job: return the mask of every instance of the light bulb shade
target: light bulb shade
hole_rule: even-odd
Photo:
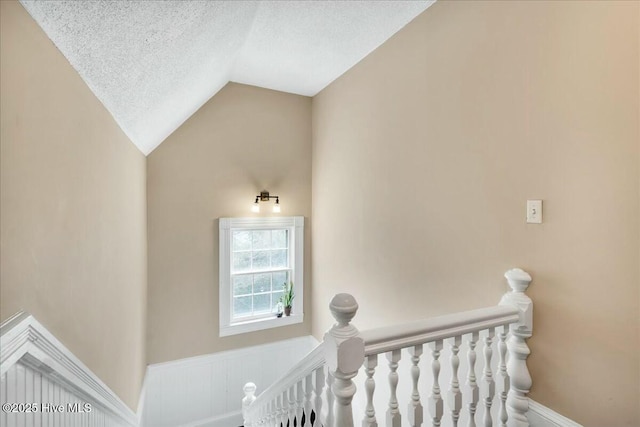
[[[279,213],[281,212],[281,208],[279,204],[280,203],[275,203],[277,204],[274,204],[273,208],[273,212],[275,213]]]
[[[258,202],[256,202],[252,204],[251,209],[252,212],[258,213],[260,212],[260,208]]]

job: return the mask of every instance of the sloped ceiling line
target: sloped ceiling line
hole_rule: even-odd
[[[225,85],[230,81],[312,97],[358,62],[432,4],[435,0],[391,1],[151,1],[128,0],[112,1],[41,0],[19,0],[104,105],[134,144],[147,155]]]

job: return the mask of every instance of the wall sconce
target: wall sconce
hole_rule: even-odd
[[[274,204],[272,209],[274,213],[281,213],[281,208],[279,202],[279,196],[274,196],[270,195],[268,191],[262,191],[257,197],[256,195],[255,201],[252,205],[251,210],[256,213],[260,212],[260,208],[259,203],[261,201],[265,202],[270,200],[271,198],[275,198],[276,200]]]

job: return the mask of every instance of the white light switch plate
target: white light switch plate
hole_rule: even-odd
[[[526,215],[527,223],[542,224],[542,200],[527,200],[527,211]]]

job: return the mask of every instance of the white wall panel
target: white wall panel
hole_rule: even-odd
[[[0,392],[2,405],[11,403],[28,404],[34,404],[38,412],[7,412],[4,406],[0,418],[2,426],[13,427],[121,427],[129,425],[112,416],[95,400],[89,399],[80,392],[64,385],[64,381],[25,364],[22,360],[12,366],[2,375]],[[78,404],[81,408],[84,403],[91,404],[91,412],[72,412],[68,405]],[[63,412],[48,410],[46,405],[63,405]]]
[[[143,422],[144,427],[167,427],[215,425],[215,420],[228,416],[236,417],[241,408],[241,401],[244,396],[242,388],[246,382],[255,382],[258,388],[258,393],[265,389],[316,346],[318,341],[309,336],[240,349],[149,366],[146,377]]]
[[[3,406],[0,415],[0,425],[8,427],[135,427],[139,424],[136,415],[94,374],[32,316],[27,313],[20,313],[0,325],[0,400]]]

